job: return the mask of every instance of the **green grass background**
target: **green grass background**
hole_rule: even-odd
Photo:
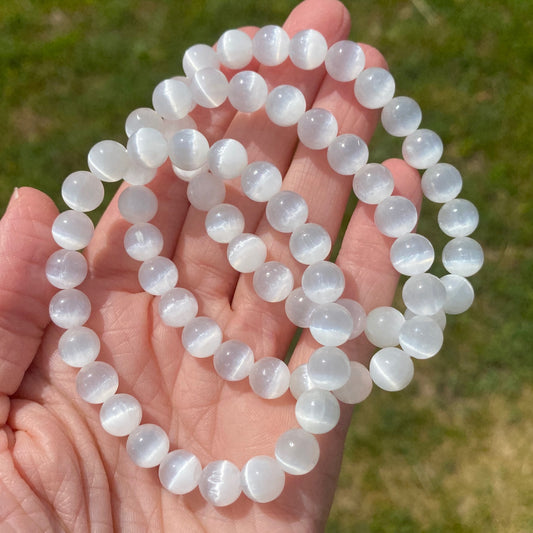
[[[368,401],[356,408],[345,450],[344,467],[328,526],[328,532],[533,532],[533,379],[533,294],[531,279],[533,268],[533,198],[531,124],[533,97],[533,3],[527,0],[425,0],[397,1],[345,0],[353,19],[352,39],[371,43],[383,52],[397,81],[397,93],[410,95],[419,101],[424,112],[423,126],[437,130],[445,142],[445,160],[461,168],[464,178],[463,195],[477,203],[482,221],[474,236],[483,243],[487,264],[473,282],[478,298],[467,315],[449,319],[443,351],[430,361],[416,361],[416,376],[408,389],[394,396],[376,390]],[[182,52],[194,42],[212,43],[226,28],[282,22],[296,2],[277,0],[55,0],[5,0],[0,5],[0,210],[4,210],[14,186],[30,185],[43,189],[59,201],[60,184],[66,175],[85,166],[87,150],[97,141],[106,138],[124,141],[123,120],[132,109],[150,104],[152,89],[159,80],[177,73]],[[398,152],[399,144],[380,133],[370,148],[376,162]],[[432,228],[437,210],[436,205],[424,205],[421,233],[432,235],[440,247],[445,242]]]

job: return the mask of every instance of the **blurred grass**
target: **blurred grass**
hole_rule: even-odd
[[[533,4],[527,0],[431,0],[394,1],[346,0],[353,17],[352,39],[371,43],[383,52],[397,81],[397,94],[407,94],[418,100],[424,111],[424,126],[437,130],[445,142],[445,160],[458,166],[464,174],[464,196],[477,203],[482,221],[475,235],[484,245],[487,265],[473,281],[478,296],[472,310],[463,317],[449,319],[444,349],[431,361],[417,361],[414,384],[396,396],[376,390],[369,401],[357,407],[346,447],[341,481],[328,525],[329,532],[533,532],[532,445],[531,406],[533,402],[533,291],[530,279],[533,271],[533,190],[530,121],[533,104]],[[124,142],[123,121],[132,108],[149,105],[154,84],[177,71],[180,56],[191,43],[213,42],[226,28],[282,22],[296,1],[206,0],[191,2],[160,0],[19,0],[0,3],[0,193],[2,211],[14,187],[28,184],[45,190],[59,202],[60,181],[72,171],[83,168],[88,149],[103,137]],[[399,143],[379,132],[370,149],[376,161],[399,152]],[[441,248],[445,241],[432,228],[438,206],[425,204],[420,232],[431,236]]]

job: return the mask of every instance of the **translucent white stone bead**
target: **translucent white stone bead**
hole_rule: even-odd
[[[168,258],[160,256],[156,256],[143,262],[139,268],[138,275],[139,282],[143,290],[153,295],[161,295],[174,288],[178,280],[178,270],[175,264]]]
[[[201,211],[208,211],[224,201],[226,191],[223,181],[219,178],[208,172],[204,172],[191,179],[187,188],[187,197],[192,206]]]
[[[383,107],[390,102],[394,95],[395,89],[395,81],[393,77],[387,70],[377,67],[371,67],[362,71],[357,78],[354,85],[354,93],[359,103],[364,107],[374,109]]]
[[[161,483],[166,489],[175,494],[187,494],[196,488],[199,482],[202,472],[202,468],[199,459],[193,454],[186,450],[181,449],[169,452],[163,459],[159,466],[159,478]]]
[[[306,223],[296,228],[291,235],[289,242],[289,246],[291,253],[296,260],[303,264],[309,265],[316,262],[326,259],[331,250],[332,243],[329,234],[322,226],[312,223]]]
[[[322,261],[308,266],[302,275],[302,288],[306,296],[315,303],[322,304],[333,302],[339,298],[344,290],[345,284],[344,274],[338,266],[330,262]]]
[[[118,201],[118,208],[123,218],[132,224],[143,223],[147,222],[153,218],[157,212],[158,206],[158,201],[156,196],[151,190],[144,186],[129,186],[120,193]]]
[[[124,175],[123,180],[127,183],[131,185],[145,185],[151,182],[155,177],[157,173],[157,168],[149,168],[131,161],[131,163],[128,169]]]
[[[445,163],[438,163],[425,171],[422,177],[421,184],[422,190],[426,198],[437,203],[444,203],[456,198],[462,188],[462,177],[458,170],[452,165]]]
[[[245,223],[243,214],[238,208],[230,204],[218,204],[210,209],[206,216],[205,225],[207,233],[215,242],[222,243],[228,243],[243,232]]]
[[[432,315],[427,315],[435,321],[443,331],[445,329],[447,320],[446,319],[446,314],[443,308],[436,313]],[[407,308],[404,313],[405,320],[409,320],[414,317],[420,315],[417,315]]]
[[[65,329],[81,326],[88,320],[91,312],[91,305],[89,299],[84,293],[77,289],[72,288],[58,291],[52,298],[49,305],[49,312],[51,320],[58,326]]]
[[[94,361],[82,367],[78,372],[76,379],[76,390],[81,399],[89,403],[94,404],[103,403],[115,393],[118,387],[118,375],[115,369],[110,365],[104,362],[98,361]]]
[[[214,353],[213,361],[216,372],[224,379],[228,381],[239,381],[248,377],[254,364],[254,355],[252,349],[246,344],[237,340],[230,340],[221,344]]]
[[[352,316],[353,328],[348,340],[351,340],[359,336],[364,330],[366,326],[366,313],[364,309],[360,303],[352,299],[342,298],[336,301],[336,303],[346,308]]]
[[[308,207],[306,202],[302,196],[295,192],[291,191],[280,191],[269,200],[266,206],[266,217],[271,226],[278,231],[286,233],[290,233],[306,222],[308,215]]]
[[[302,364],[297,367],[291,374],[290,382],[289,385],[290,391],[294,398],[298,399],[301,394],[306,391],[318,387],[311,379],[308,372],[308,368],[307,364]]]
[[[265,105],[268,94],[268,87],[263,77],[259,74],[253,71],[243,71],[238,73],[230,80],[228,90],[228,98],[233,107],[238,111],[248,113],[255,112]]]
[[[290,372],[287,366],[282,360],[272,357],[265,357],[255,362],[250,372],[249,381],[252,390],[259,396],[266,399],[272,399],[280,397],[288,390],[290,382]]]
[[[380,232],[389,237],[399,237],[410,232],[415,228],[418,218],[417,210],[413,203],[407,198],[400,196],[390,196],[381,201],[376,208],[374,215],[374,219],[376,226]]]
[[[383,390],[394,392],[404,389],[411,381],[414,375],[414,367],[412,359],[403,350],[392,347],[388,347],[380,350],[372,357],[369,367],[370,374],[374,383]]]
[[[155,111],[165,119],[172,120],[179,120],[186,116],[194,107],[194,103],[191,91],[188,85],[182,81],[174,78],[161,81],[155,88],[152,94],[152,103]],[[155,128],[160,130],[163,128]]]
[[[229,180],[237,177],[241,175],[244,169],[248,164],[248,157],[245,147],[239,142],[233,139],[221,139],[213,144],[209,150],[208,155],[208,162],[209,170],[216,176],[225,180]]]
[[[435,275],[424,273],[409,278],[405,283],[402,290],[402,294],[403,300],[407,308],[417,315],[430,316],[435,314],[443,308],[446,298],[446,290],[442,282]]]
[[[447,235],[453,237],[464,237],[470,235],[477,227],[479,220],[479,215],[477,209],[474,204],[467,200],[456,198],[444,204],[440,209],[438,215],[438,223],[441,230]]]
[[[400,345],[405,352],[412,357],[419,359],[426,359],[434,356],[441,349],[443,342],[443,333],[440,327],[432,318],[424,316],[417,316],[405,321],[400,330],[399,337]]]
[[[214,68],[206,68],[195,73],[190,85],[190,87],[194,101],[199,105],[203,107],[213,109],[218,107],[228,98],[229,86],[228,81],[225,76],[221,71]]]
[[[390,135],[401,137],[409,135],[417,130],[422,120],[422,113],[420,107],[416,101],[411,98],[403,96],[400,96],[393,99],[387,104],[384,107],[381,114],[381,121],[384,128]]]
[[[166,456],[169,450],[169,439],[167,434],[160,426],[153,424],[142,424],[136,428],[130,433],[126,443],[126,451],[134,463],[139,466],[145,468],[151,468],[159,465]]]
[[[364,140],[353,134],[344,134],[340,135],[329,144],[327,152],[327,159],[332,169],[336,172],[342,175],[352,175],[368,163],[369,152],[368,147]]]
[[[219,69],[220,64],[219,57],[213,48],[205,44],[196,44],[187,49],[183,57],[182,66],[183,66],[183,70],[187,78],[192,78],[197,71],[207,68]]]
[[[125,130],[128,137],[135,133],[139,129],[145,127],[153,128],[162,131],[163,129],[163,121],[160,115],[150,108],[138,108],[131,112],[126,119]]]
[[[336,426],[340,417],[340,407],[338,401],[332,393],[328,391],[316,388],[308,391],[301,394],[296,403],[295,412],[296,419],[301,427],[306,431],[313,434],[323,434],[328,432]]]
[[[278,462],[274,458],[267,456],[256,456],[248,460],[241,472],[241,480],[243,492],[253,501],[261,503],[266,503],[275,500],[281,493],[285,485],[285,474]]]
[[[59,355],[64,362],[70,366],[80,368],[94,361],[97,357],[100,351],[100,341],[98,335],[92,330],[82,326],[78,326],[66,330],[59,339],[58,346]]]
[[[142,414],[142,409],[138,400],[131,395],[122,393],[123,394],[115,394],[103,402],[100,411],[100,421],[102,426],[105,431],[112,435],[120,437],[129,435],[141,422]]]
[[[417,169],[426,169],[436,164],[442,156],[443,150],[443,143],[439,136],[431,130],[427,129],[419,129],[407,136],[404,140],[402,146],[402,154],[405,161],[411,166]]]
[[[268,25],[258,30],[252,41],[253,53],[256,59],[262,64],[266,66],[275,66],[283,63],[289,54],[289,50],[290,38],[284,29],[278,26],[272,25]]]
[[[305,112],[306,108],[305,98],[302,92],[294,86],[288,85],[280,85],[273,89],[268,96],[265,105],[265,111],[272,122],[277,125],[285,127],[292,126],[298,122]]]
[[[442,253],[442,261],[445,268],[450,274],[455,274],[466,277],[472,276],[480,270],[484,261],[484,256],[482,248],[478,242],[469,237],[458,237],[448,242],[445,246]]]
[[[131,226],[126,232],[124,238],[124,247],[127,254],[134,259],[138,261],[145,261],[159,255],[163,248],[163,237],[159,229],[154,225],[147,223],[139,223]]]
[[[168,144],[166,139],[161,132],[153,128],[148,128],[144,127],[136,131],[129,139],[127,145],[128,154],[134,162],[149,168],[158,168],[165,162],[168,157]]]
[[[275,450],[275,455],[276,459],[285,472],[292,475],[303,475],[311,471],[315,467],[318,462],[320,454],[319,444],[314,436],[301,428],[293,428],[281,434],[276,443]]]
[[[232,462],[225,460],[210,462],[203,470],[199,482],[199,488],[200,492],[206,501],[215,506],[221,507],[229,505],[238,499],[242,491],[240,470]]]
[[[179,287],[174,287],[161,295],[158,306],[158,311],[161,318],[165,324],[171,327],[183,327],[198,314],[198,302],[192,293],[187,289]]]
[[[177,177],[184,181],[188,183],[195,177],[203,173],[208,172],[208,167],[206,163],[199,168],[192,170],[185,170],[180,168],[173,164],[172,167],[174,172]]]
[[[390,255],[392,266],[401,274],[409,276],[420,274],[427,271],[432,265],[435,257],[435,253],[431,242],[425,237],[421,235],[413,233],[408,233],[395,240],[390,249]]]
[[[88,154],[88,164],[90,171],[94,174],[101,180],[105,182],[113,182],[121,180],[124,176],[130,165],[131,161],[125,147],[121,144],[112,140],[105,140],[99,142],[92,147]]]
[[[90,172],[84,171],[77,171],[69,175],[63,182],[61,191],[63,199],[69,208],[78,211],[87,212],[95,209],[102,203],[104,196],[104,187],[98,177]]]
[[[353,329],[353,321],[350,312],[343,306],[336,303],[326,303],[318,306],[311,315],[309,328],[311,334],[316,341],[325,346],[338,346],[345,343],[349,338]]]
[[[305,296],[303,289],[300,287],[290,293],[285,302],[285,309],[287,317],[292,323],[299,327],[304,328],[309,327],[311,315],[318,305]]]
[[[72,210],[68,210],[59,214],[54,221],[52,227],[52,235],[55,242],[61,247],[70,250],[77,250],[85,248],[89,244],[94,232],[94,225],[90,218],[84,213]]]
[[[328,147],[336,138],[338,131],[338,125],[336,119],[330,111],[319,108],[313,108],[308,111],[299,119],[297,127],[298,136],[301,143],[311,149],[320,150]]]
[[[70,250],[61,249],[53,253],[47,261],[45,268],[46,277],[52,285],[60,289],[68,289],[73,288],[81,284],[86,278],[88,268],[86,259],[81,253]]]
[[[216,51],[218,57],[222,65],[232,69],[241,69],[247,66],[253,58],[252,40],[245,32],[235,29],[231,29],[223,33],[217,42]]]
[[[173,164],[179,168],[187,171],[198,169],[207,162],[207,156],[209,148],[209,143],[203,134],[194,129],[183,129],[175,134],[169,142],[169,156]]]
[[[353,181],[353,189],[355,194],[360,201],[369,204],[378,204],[391,195],[394,189],[394,180],[392,175],[388,168],[383,165],[376,163],[371,163],[365,165],[355,173]]]
[[[282,183],[282,177],[280,171],[271,163],[264,161],[258,161],[248,165],[244,170],[241,176],[241,187],[245,195],[254,201],[259,202],[265,202],[269,200],[280,191]]]
[[[368,313],[366,321],[365,335],[371,343],[378,347],[382,347],[395,346],[399,344],[399,332],[405,320],[401,312],[392,307],[384,306],[373,309]]]
[[[314,351],[307,364],[308,374],[311,380],[319,388],[330,391],[340,388],[348,381],[350,374],[350,361],[344,352],[338,348],[330,346],[325,346]]]
[[[303,70],[311,70],[320,66],[324,61],[328,50],[328,46],[325,37],[319,32],[312,29],[300,31],[293,36],[289,44],[289,56],[294,65]]]
[[[254,273],[253,278],[253,286],[256,293],[263,300],[269,302],[279,302],[284,300],[289,295],[293,288],[294,284],[294,280],[291,270],[280,262],[272,261],[262,264]]]
[[[196,121],[189,115],[188,115],[178,120],[164,120],[162,132],[169,143],[173,136],[177,133],[185,129],[190,129],[197,130],[198,128]],[[194,101],[193,103],[195,106],[196,104]]]
[[[366,59],[363,51],[361,47],[353,41],[343,40],[336,43],[331,46],[328,51],[325,58],[325,66],[328,73],[333,79],[342,82],[346,82],[355,80],[359,74],[363,71]]]
[[[450,274],[440,278],[446,290],[446,300],[443,308],[445,313],[452,314],[459,314],[465,312],[472,305],[475,296],[473,287],[467,279],[460,275]]]
[[[230,241],[227,248],[227,255],[230,265],[239,272],[244,273],[251,273],[258,269],[265,261],[267,253],[266,245],[260,238],[253,234],[243,233]]]
[[[187,323],[183,329],[182,334],[182,342],[184,347],[189,353],[195,357],[202,358],[208,357],[214,354],[222,342],[222,332],[218,324],[211,318],[201,316],[194,318]]]
[[[350,376],[346,384],[336,390],[332,391],[336,398],[346,404],[355,404],[360,403],[366,399],[370,394],[372,389],[373,383],[368,369],[359,362],[351,361],[350,364]]]

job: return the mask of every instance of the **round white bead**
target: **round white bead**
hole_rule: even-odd
[[[263,300],[269,302],[279,302],[284,300],[289,295],[293,288],[294,284],[294,279],[292,274],[288,267],[279,262],[271,261],[262,264],[254,273],[253,278],[253,286],[256,293]]]
[[[152,103],[155,111],[165,119],[170,120],[178,120],[183,118],[194,108],[194,104],[191,91],[187,84],[180,80],[172,78],[161,81],[155,88],[152,94]],[[160,130],[163,128],[155,128]]]
[[[192,206],[201,211],[207,211],[224,201],[226,191],[223,181],[219,178],[208,172],[204,172],[191,179],[187,188],[187,197]]]
[[[250,372],[249,381],[252,390],[259,396],[266,399],[272,399],[280,397],[287,391],[290,381],[290,372],[286,364],[279,359],[272,357],[265,357],[255,362]]]
[[[84,293],[77,289],[72,288],[58,291],[52,298],[49,305],[49,312],[51,320],[58,326],[65,329],[81,326],[88,320],[91,312],[91,305],[89,299]]]
[[[150,108],[138,108],[131,112],[126,119],[125,130],[128,137],[135,133],[139,128],[148,127],[163,131],[163,121],[160,115]]]
[[[282,493],[285,483],[285,474],[278,462],[274,458],[267,456],[256,456],[248,460],[241,472],[241,480],[243,492],[253,501],[261,503],[266,503],[274,500]]]
[[[344,274],[340,268],[333,263],[325,261],[321,261],[308,266],[303,274],[301,283],[303,291],[307,297],[315,303],[322,304],[333,302],[339,298],[344,290],[345,284]]]
[[[364,107],[374,109],[383,107],[390,102],[394,95],[395,87],[395,81],[393,77],[387,70],[377,67],[372,67],[362,71],[357,78],[354,85],[354,93],[359,103]]]
[[[253,58],[252,40],[247,34],[239,30],[233,29],[227,31],[222,34],[217,43],[216,50],[217,55],[222,65],[232,69],[241,69],[247,66]]]
[[[365,165],[355,173],[353,181],[353,189],[355,194],[360,201],[369,204],[378,204],[391,195],[394,189],[394,180],[392,175],[388,168],[378,163],[371,163]]]
[[[484,256],[482,248],[478,242],[469,237],[457,237],[448,242],[445,246],[442,253],[442,261],[445,268],[450,274],[455,274],[466,277],[472,276],[480,270],[484,261]]]
[[[216,372],[224,379],[228,381],[239,381],[248,377],[254,364],[254,355],[252,349],[246,344],[237,340],[230,340],[221,344],[214,353],[213,361]]]
[[[365,335],[371,343],[378,347],[382,347],[395,346],[399,344],[399,332],[405,320],[401,312],[392,307],[384,306],[373,309],[368,313],[366,321]]]
[[[245,223],[243,214],[238,208],[230,204],[218,204],[210,209],[205,218],[205,225],[207,233],[215,242],[222,243],[228,243],[243,232]]]
[[[168,258],[160,256],[156,256],[142,263],[139,268],[138,275],[139,282],[143,290],[153,295],[161,295],[174,288],[178,280],[178,270],[175,264]]]
[[[220,62],[217,54],[213,48],[205,44],[196,44],[187,49],[183,57],[182,64],[184,73],[188,78],[192,78],[197,71],[208,68],[218,69],[220,65]]]
[[[343,306],[336,303],[326,303],[318,306],[311,315],[309,328],[311,334],[316,341],[325,346],[338,346],[345,343],[349,338],[353,329],[353,321],[350,312]]]
[[[399,337],[400,345],[405,352],[412,357],[419,359],[426,359],[434,356],[440,349],[443,343],[443,333],[440,327],[432,318],[425,316],[417,316],[405,321],[400,330]]]
[[[166,139],[161,132],[155,129],[143,127],[136,131],[129,139],[127,145],[128,154],[135,163],[150,168],[158,168],[165,162],[168,156],[168,144]]]
[[[215,176],[225,180],[229,180],[240,176],[248,163],[248,157],[245,147],[239,142],[233,139],[221,139],[213,144],[209,150],[207,158],[209,169]]]
[[[477,209],[474,204],[467,200],[457,198],[445,203],[440,209],[438,215],[438,223],[441,230],[447,235],[453,237],[464,237],[470,235],[477,227],[479,220],[479,215]]]
[[[116,141],[110,140],[105,140],[99,142],[92,147],[88,154],[88,164],[90,171],[94,174],[101,180],[107,182],[114,182],[123,179],[131,163],[131,159],[129,157],[125,147]]]
[[[52,227],[52,236],[55,242],[61,247],[70,250],[78,250],[84,248],[89,244],[94,232],[94,225],[90,218],[84,213],[72,210],[68,210],[59,214],[54,221]]]
[[[289,45],[289,56],[294,65],[303,70],[311,70],[320,66],[324,61],[328,50],[328,46],[325,37],[319,32],[312,29],[307,29],[299,32],[291,38]]]
[[[115,369],[111,365],[97,360],[86,365],[79,370],[76,379],[76,390],[81,399],[89,403],[94,404],[102,403],[112,396],[116,391],[118,387],[118,375]]]
[[[308,214],[308,207],[306,202],[302,196],[295,192],[291,191],[280,191],[267,202],[266,209],[266,217],[271,226],[278,231],[286,233],[290,233],[306,222]]]
[[[264,161],[258,161],[248,165],[244,170],[241,176],[241,186],[245,195],[254,201],[259,202],[265,202],[269,200],[280,191],[282,183],[282,177],[280,171],[271,163]]]
[[[155,177],[157,173],[157,168],[149,168],[131,161],[131,163],[123,178],[125,182],[131,185],[145,185],[151,182]]]
[[[145,261],[159,255],[163,248],[163,237],[159,229],[154,225],[147,223],[139,223],[131,226],[126,232],[124,238],[124,247],[127,254],[132,258],[138,261]]]
[[[294,398],[298,399],[301,394],[306,391],[318,387],[311,379],[308,372],[308,364],[303,364],[296,367],[291,374],[290,383],[289,385],[290,391]]]
[[[371,393],[373,383],[368,369],[359,362],[351,361],[350,364],[350,376],[346,384],[336,390],[332,391],[336,398],[346,404],[356,404],[365,400]]]
[[[134,429],[130,434],[126,443],[126,449],[128,454],[134,463],[139,466],[145,468],[151,468],[159,465],[169,451],[169,439],[167,434],[161,427],[154,424],[142,424]]]
[[[422,119],[422,113],[420,107],[416,101],[411,98],[403,96],[400,96],[393,99],[384,106],[381,115],[381,121],[384,128],[390,135],[404,137],[416,131],[420,124]]]
[[[230,80],[228,90],[228,98],[233,107],[238,111],[248,113],[255,112],[265,105],[268,94],[268,87],[263,77],[259,74],[253,71],[243,71],[238,73]]]
[[[336,172],[342,175],[352,175],[368,163],[369,152],[368,147],[364,140],[353,134],[341,134],[329,144],[327,152],[327,159],[332,169]]]
[[[59,355],[64,362],[70,366],[80,368],[94,361],[97,357],[100,351],[100,341],[98,335],[92,330],[86,327],[78,326],[66,330],[59,339],[58,346]]]
[[[219,107],[227,98],[229,89],[229,85],[225,76],[221,71],[214,68],[205,68],[195,73],[191,82],[190,87],[194,101],[199,105],[206,108],[213,109]]]
[[[169,491],[175,494],[187,494],[196,488],[199,482],[202,472],[202,468],[199,459],[193,454],[186,450],[181,449],[169,452],[160,463],[159,468],[159,478],[162,485]]]
[[[329,234],[322,226],[312,223],[306,223],[296,228],[291,235],[289,242],[289,247],[292,255],[300,263],[308,265],[326,259],[331,250],[332,243]]]
[[[363,70],[365,65],[365,55],[361,47],[353,41],[343,40],[336,43],[331,46],[328,51],[325,58],[325,66],[328,73],[333,79],[342,82],[354,81]]]
[[[305,328],[309,327],[311,315],[315,309],[317,305],[305,296],[303,289],[300,287],[290,293],[285,302],[285,311],[288,319],[298,327]]]
[[[328,432],[336,426],[340,417],[340,407],[338,402],[334,395],[328,391],[316,388],[302,393],[296,402],[295,413],[296,418],[300,426],[306,431],[313,434],[323,434]]]
[[[251,273],[258,269],[265,261],[267,253],[266,245],[260,238],[253,234],[243,233],[230,241],[227,248],[227,255],[230,265],[239,272],[244,273]]]
[[[462,188],[462,177],[458,170],[452,165],[445,163],[438,163],[425,171],[422,177],[421,184],[422,190],[425,196],[430,200],[437,203],[444,203],[456,198]]]
[[[207,162],[207,156],[209,148],[209,143],[203,134],[194,129],[186,128],[175,133],[169,142],[169,156],[173,164],[181,169],[189,171],[194,170],[199,168]]]
[[[182,333],[182,343],[184,347],[189,353],[195,357],[202,358],[208,357],[214,354],[222,342],[222,332],[218,324],[211,318],[201,316],[191,319],[184,327]]]
[[[192,293],[187,289],[179,287],[174,287],[161,295],[158,306],[158,311],[161,318],[164,323],[169,326],[178,328],[184,326],[197,315],[198,309],[198,302]]]
[[[318,462],[320,453],[319,445],[314,435],[300,428],[293,428],[281,434],[276,443],[275,450],[275,455],[276,459],[284,471],[292,475],[303,475],[311,471],[315,467]]]
[[[158,201],[156,196],[151,190],[144,186],[139,185],[137,186],[129,186],[120,193],[118,201],[118,208],[123,218],[132,224],[143,223],[148,222],[156,215],[158,207]]]
[[[142,416],[142,409],[138,400],[131,395],[122,393],[123,394],[115,394],[103,402],[100,411],[100,419],[103,429],[110,434],[116,436],[120,437],[128,435],[140,424]]]
[[[313,108],[308,111],[298,120],[297,131],[300,142],[310,149],[318,150],[326,148],[335,140],[338,132],[338,124],[333,114],[327,110],[319,108]]]
[[[425,237],[421,235],[413,233],[408,233],[395,240],[390,249],[390,255],[392,266],[401,274],[409,276],[420,274],[427,271],[432,266],[435,256],[434,250],[430,241]]]
[[[289,50],[290,38],[284,29],[278,26],[272,25],[268,25],[258,30],[252,41],[253,53],[256,59],[262,64],[266,66],[275,66],[283,63],[289,54]]]
[[[410,232],[415,228],[418,218],[417,210],[414,204],[407,198],[400,196],[390,196],[381,201],[376,208],[374,215],[374,219],[376,226],[380,232],[389,237],[399,237]]]
[[[277,125],[284,127],[292,126],[298,122],[305,112],[306,108],[305,98],[302,92],[294,86],[288,85],[280,85],[273,89],[268,96],[265,105],[265,111],[272,122]]]
[[[394,392],[404,389],[411,381],[414,375],[414,367],[412,359],[405,352],[400,349],[392,347],[388,347],[380,350],[372,357],[369,368],[370,374],[374,383],[383,390]]]
[[[350,374],[350,361],[344,352],[338,348],[331,346],[325,346],[314,351],[309,360],[307,366],[308,374],[312,382],[319,388],[330,391],[340,388],[348,381]]]
[[[61,249],[53,253],[47,261],[45,268],[46,277],[52,285],[60,289],[68,289],[73,288],[81,284],[85,279],[88,271],[87,262],[84,256],[77,251]]]
[[[240,471],[234,464],[227,460],[211,461],[203,470],[199,482],[199,488],[200,492],[206,501],[215,506],[220,507],[229,505],[238,499],[242,491]]]
[[[417,315],[430,316],[435,314],[443,308],[446,298],[446,290],[442,282],[435,275],[424,273],[409,278],[405,283],[402,290],[402,294],[403,300],[407,308]]]
[[[443,331],[446,326],[446,314],[443,308],[436,313],[432,315],[427,315],[435,321]],[[407,308],[404,313],[405,320],[409,320],[414,317],[420,315],[417,315]]]
[[[98,177],[90,172],[84,171],[77,171],[69,175],[63,182],[61,191],[63,200],[73,210],[85,212],[94,210],[101,204],[104,198],[104,187]]]
[[[417,169],[426,169],[436,164],[442,156],[443,150],[443,143],[439,136],[431,130],[427,129],[419,129],[407,136],[404,140],[402,146],[402,154],[405,161],[411,166]]]
[[[443,309],[445,313],[452,314],[459,314],[465,312],[472,304],[474,300],[474,290],[470,282],[462,276],[452,274],[441,277],[440,279],[446,290],[446,300]]]
[[[348,340],[351,340],[359,336],[364,330],[366,326],[366,313],[364,309],[360,303],[352,299],[342,298],[336,301],[336,303],[346,308],[352,316],[353,328]]]
[[[197,130],[198,128],[197,124],[193,118],[189,114],[181,119],[177,120],[165,120],[163,124],[163,129],[161,130],[163,134],[169,143],[174,135],[179,132],[185,129],[190,129]],[[193,102],[194,106],[196,104]]]

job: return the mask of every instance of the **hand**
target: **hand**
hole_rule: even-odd
[[[0,225],[0,386],[0,521],[16,531],[269,531],[318,531],[324,528],[336,485],[351,408],[343,404],[340,424],[330,433],[318,437],[322,453],[316,469],[304,476],[287,476],[284,493],[273,503],[256,505],[243,496],[229,507],[216,508],[206,503],[197,490],[185,496],[174,496],[161,487],[156,469],[141,469],[132,463],[125,451],[125,440],[109,436],[99,425],[98,407],[84,403],[75,393],[75,369],[63,364],[56,351],[61,330],[49,322],[48,304],[55,291],[43,276],[46,259],[57,249],[49,230],[58,211],[49,198],[34,189],[16,190]],[[116,196],[99,222],[86,254],[91,274],[81,287],[90,299],[94,310],[87,325],[99,334],[103,345],[99,359],[113,364],[120,376],[119,392],[132,393],[143,405],[143,422],[157,423],[169,433],[172,449],[185,448],[197,454],[203,465],[212,460],[227,458],[240,467],[253,455],[272,455],[277,438],[283,431],[296,426],[293,397],[288,393],[278,400],[262,400],[253,394],[247,381],[230,383],[218,378],[209,359],[197,359],[183,352],[179,331],[163,325],[157,313],[157,299],[141,291],[137,279],[138,264],[125,254],[122,243],[128,225],[119,215]],[[204,213],[188,206],[185,183],[177,179],[167,163],[149,186],[159,198],[159,211],[153,222],[161,229],[166,243],[162,254],[175,260],[180,274],[179,286],[191,288],[199,300],[200,313],[218,320],[226,338],[239,339],[251,345],[257,358],[267,356],[284,357],[296,328],[285,317],[283,303],[267,304],[254,295],[251,274],[239,275],[226,263],[225,246],[212,242],[204,231]],[[297,144],[296,127],[280,128],[271,124],[262,110],[250,116],[235,113],[227,102],[219,110],[195,110],[194,118],[211,143],[218,138],[236,138],[247,147],[249,160],[270,160],[284,175],[284,188],[300,192],[308,202],[311,220],[324,226],[332,236],[337,235],[351,188],[351,179],[331,172],[324,151],[313,151]],[[373,226],[373,207],[358,204],[349,224],[337,262],[346,274],[346,296],[357,299],[367,310],[390,304],[398,280],[388,257],[390,242]],[[278,68],[260,69],[270,86],[291,82],[303,91],[309,106],[331,109],[339,123],[339,133],[356,133],[368,141],[379,117],[377,112],[363,109],[354,100],[352,84],[341,84],[324,75],[324,68],[303,73],[288,61]],[[348,36],[350,21],[346,9],[334,0],[306,0],[293,11],[284,25],[290,35],[311,26],[322,32],[330,45]],[[273,231],[264,219],[264,205],[251,203],[232,182],[227,188],[226,202],[237,205],[245,215],[246,230],[262,236],[269,250],[268,257],[286,263],[298,279],[304,269],[288,253],[288,235]],[[420,205],[418,173],[398,159],[386,162],[395,177],[396,191]],[[291,359],[291,370],[306,361],[317,344],[304,331]],[[372,348],[360,338],[344,346],[350,357],[367,363]],[[386,65],[377,51],[365,46],[368,67]]]

